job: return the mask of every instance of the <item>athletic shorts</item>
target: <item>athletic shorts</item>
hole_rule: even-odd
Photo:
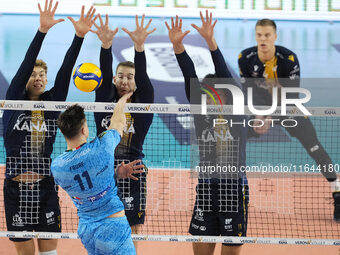
[[[5,179],[4,184],[4,199],[7,229],[8,231],[51,232],[61,232],[61,216],[59,204],[59,199],[54,180],[52,177],[47,177],[42,180],[34,183],[22,183],[10,180],[11,179]],[[10,238],[11,241],[18,242],[26,241],[31,239],[19,238]]]
[[[138,224],[144,224],[145,216],[145,212],[147,191],[146,182],[147,173],[147,169],[145,166],[145,173],[138,174],[134,175],[139,179],[137,181],[130,179],[118,180],[118,187],[119,189],[118,194],[121,198],[124,205],[126,217],[131,227]]]
[[[229,180],[225,183],[209,183],[199,182],[196,187],[196,199],[192,217],[189,229],[189,233],[193,235],[210,236],[246,236],[248,212],[249,194],[249,190],[246,177],[242,179],[235,179]],[[240,244],[223,244],[226,245],[242,245]]]
[[[83,222],[79,219],[78,234],[89,255],[135,255],[136,253],[134,245],[131,236],[131,229],[127,220],[126,216],[116,218],[105,218],[101,220],[95,222],[91,222],[85,221]]]

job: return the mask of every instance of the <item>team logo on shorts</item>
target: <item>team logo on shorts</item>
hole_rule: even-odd
[[[50,211],[52,212],[46,213],[46,216],[47,224],[50,225],[55,223],[54,211]]]
[[[24,225],[21,218],[19,214],[15,214],[13,217],[12,226],[15,226],[20,227],[24,226]]]
[[[204,221],[203,215],[204,217],[203,210],[201,208],[197,208],[196,211],[196,215],[195,213],[194,219],[198,220],[199,221]]]

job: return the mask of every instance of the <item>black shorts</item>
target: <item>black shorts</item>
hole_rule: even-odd
[[[118,183],[119,191],[118,193],[122,200],[124,204],[125,212],[127,218],[130,226],[133,226],[139,224],[144,224],[145,216],[145,212],[147,191],[146,182],[147,173],[147,169],[145,166],[145,173],[138,174],[134,175],[139,179],[137,181],[130,179],[119,180]],[[125,163],[129,163],[129,161],[125,161]]]
[[[189,229],[189,233],[193,235],[210,236],[246,236],[248,215],[249,191],[246,177],[242,179],[234,179],[228,180],[224,183],[207,183],[201,182],[196,185],[196,198],[195,205]],[[240,244],[228,244],[223,245],[242,245]]]
[[[52,177],[47,177],[42,180],[34,183],[22,183],[10,180],[11,179],[5,179],[4,186],[4,199],[6,219],[7,229],[9,231],[27,231],[31,232],[35,231],[40,232],[61,232],[61,216],[59,204],[59,199],[54,180]],[[26,241],[31,239],[19,238],[10,238],[11,241],[18,242]]]

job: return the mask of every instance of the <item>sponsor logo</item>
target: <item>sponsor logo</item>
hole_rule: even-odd
[[[317,240],[315,240],[311,242],[311,244],[316,245],[325,245],[325,241]]]
[[[38,109],[45,109],[45,107],[44,103],[37,103],[33,105],[33,108]]]
[[[83,107],[85,111],[94,111],[96,107],[97,106],[91,105],[82,105],[82,107]]]
[[[124,199],[126,203],[126,210],[132,210],[134,208],[134,204],[132,204],[132,203],[134,199],[133,197],[125,197]]]
[[[190,112],[190,109],[186,107],[179,107],[178,110],[180,112]]]
[[[70,168],[70,170],[75,170],[80,168],[84,166],[84,162],[81,162],[75,165],[72,165]]]
[[[340,245],[340,241],[335,241],[334,240],[333,245],[335,245],[339,246]]]
[[[336,115],[336,110],[334,109],[326,109],[324,112],[325,114],[330,115]]]
[[[225,229],[228,231],[232,231],[232,225],[225,225]]]
[[[290,80],[294,80],[299,78],[299,75],[295,74],[293,74],[289,76]]]
[[[252,240],[246,239],[245,240],[241,240],[241,243],[256,243],[256,240]]]
[[[33,234],[25,234],[24,233],[23,238],[35,238],[35,235]]]
[[[287,240],[279,240],[279,242],[277,243],[282,244],[288,244]]]
[[[68,235],[63,234],[59,237],[62,239],[69,239],[71,237]]]
[[[37,120],[37,121],[33,123],[30,116],[26,116],[23,112],[18,118],[15,125],[14,124],[13,130],[26,131],[33,132],[31,131],[46,132],[48,131],[45,121],[41,120]]]
[[[147,239],[147,240],[152,241],[160,241],[163,239],[160,237],[155,237],[149,236]]]
[[[231,224],[232,220],[232,218],[227,218],[229,219],[225,219],[225,225]]]
[[[294,55],[290,55],[288,58],[290,61],[295,62],[295,60]]]
[[[54,213],[52,210],[51,212],[47,213],[46,214],[46,218],[50,218],[53,217]]]
[[[202,209],[201,208],[197,208],[196,213],[194,217],[194,219],[198,220],[199,221],[204,221],[203,216],[204,215]]]
[[[149,239],[146,237],[133,237],[132,239],[135,241],[143,241]]]
[[[199,238],[186,238],[185,241],[188,242],[201,242],[201,239]]]
[[[178,238],[174,237],[170,237],[169,241],[172,242],[178,242]]]
[[[270,240],[257,240],[256,243],[261,244],[270,244],[271,243]]]
[[[53,217],[54,213],[52,210],[51,212],[47,213],[46,214],[47,224],[50,225],[55,223],[55,218]]]
[[[290,73],[291,74],[297,73],[297,72],[301,70],[299,69],[298,65],[295,65],[294,68]]]
[[[1,107],[15,109],[19,109],[23,108],[23,104],[17,103],[5,103],[5,100],[3,103],[3,106]]]
[[[128,109],[130,111],[137,111],[135,112],[142,111],[149,111],[150,107],[150,105],[144,107],[134,106],[129,106]]]
[[[207,230],[206,229],[206,227],[204,226],[200,226],[200,230],[203,231]]]
[[[6,237],[11,238],[15,238],[15,235],[13,234],[6,234]]]
[[[199,227],[199,226],[193,223],[192,224],[191,226],[195,229],[198,229]]]
[[[21,226],[20,227],[24,226],[24,225],[20,216],[18,215],[20,214],[15,214],[13,217],[12,222],[12,226],[19,226],[17,227]]]
[[[61,110],[65,109],[65,111],[68,107],[69,109],[69,105],[65,105],[59,104],[54,106],[56,107],[54,108]]]
[[[233,243],[232,239],[225,239],[224,238],[223,243]]]
[[[250,54],[246,55],[246,58],[250,58],[252,56],[258,54],[255,52],[251,52]]]
[[[309,241],[299,240],[294,242],[296,243],[295,244],[304,245],[308,245],[312,242],[308,240]]]
[[[114,110],[114,106],[112,105],[107,105],[103,108],[106,110]]]

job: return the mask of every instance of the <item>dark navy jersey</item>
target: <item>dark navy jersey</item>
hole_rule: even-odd
[[[244,116],[208,115],[195,115],[194,117],[196,140],[199,149],[200,159],[200,166],[224,166],[229,165],[234,167],[238,172],[241,166],[245,166],[246,142],[248,130]],[[190,80],[197,77],[194,65],[188,54],[185,51],[180,54],[176,54],[176,57],[183,74],[185,81],[185,87],[187,98],[190,103],[197,103],[199,102],[194,102],[196,97],[191,100],[190,93],[192,97],[195,93],[190,90]],[[211,53],[215,68],[215,73],[218,78],[230,78],[232,77],[226,65],[224,58],[219,49],[215,51],[211,51]],[[213,127],[213,118],[225,119],[229,124]],[[200,85],[198,81],[196,83],[192,81],[191,89],[200,90]],[[245,125],[241,124],[231,126],[230,123],[244,123],[245,120]],[[245,175],[240,172],[239,177],[243,177]]]
[[[37,111],[11,110],[6,110],[3,115],[4,141],[6,152],[6,178],[11,178],[27,171],[32,171],[45,176],[50,175],[50,157],[52,152],[57,130],[56,121],[60,112],[42,111],[42,104],[36,104]],[[13,79],[7,91],[6,96],[6,100],[30,100],[26,90],[26,85],[32,73],[36,59],[46,34],[42,33],[38,31],[33,39],[22,63]],[[63,63],[57,74],[53,88],[45,92],[40,96],[40,100],[45,101],[65,101],[67,96],[72,69],[79,53],[84,38],[75,36],[71,45],[65,56]]]
[[[259,59],[258,54],[257,46],[243,50],[240,54],[238,58],[239,70],[241,78],[241,82],[244,84],[244,88],[252,87],[254,91],[253,90],[254,105],[271,105],[272,99],[272,93],[271,93],[273,86],[294,87],[300,87],[300,68],[298,59],[295,53],[288,49],[281,46],[275,46],[275,55],[272,59],[264,63]],[[299,94],[288,94],[286,98],[297,98]]]
[[[126,113],[127,121],[127,125],[123,132],[123,136],[120,144],[116,147],[115,154],[115,159],[126,159],[130,160],[141,159],[144,157],[143,150],[143,145],[145,138],[153,119],[153,114],[139,113]],[[134,60],[135,68],[135,79],[137,88],[131,98],[131,103],[148,103],[152,104],[154,101],[154,90],[146,70],[146,62],[145,53],[135,51],[135,56]],[[117,102],[119,98],[115,85],[111,83],[113,78],[112,65],[112,53],[111,49],[103,49],[102,47],[100,57],[100,66],[103,76],[103,83],[96,91],[96,102]],[[98,135],[109,127],[112,114],[110,113],[95,113],[95,117],[97,132]]]

